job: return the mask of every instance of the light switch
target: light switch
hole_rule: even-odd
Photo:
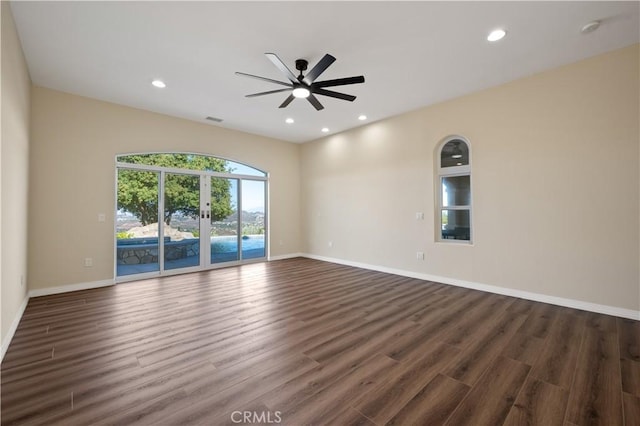
[[[106,220],[106,215],[104,213],[100,213],[99,215],[98,213],[98,221],[101,222],[105,222]]]

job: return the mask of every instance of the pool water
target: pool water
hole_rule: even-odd
[[[240,260],[240,254],[238,248],[237,236],[211,237],[211,263],[215,264]],[[257,259],[266,257],[266,252],[264,235],[249,235],[246,239],[242,239],[242,259]],[[117,275],[120,276],[146,272],[159,271],[159,263],[157,262],[127,265],[123,264],[117,264]],[[175,260],[165,260],[164,264],[166,270],[177,269],[188,267],[200,266],[200,259],[198,254],[190,256]],[[157,238],[155,244],[157,249]]]
[[[211,253],[225,253],[236,252],[238,249],[238,241],[236,236],[225,236],[221,237],[211,237]],[[264,235],[252,235],[242,239],[242,251],[245,251],[265,248]]]

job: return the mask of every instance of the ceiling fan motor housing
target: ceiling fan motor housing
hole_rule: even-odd
[[[303,71],[307,70],[308,66],[308,61],[304,59],[298,59],[295,61],[296,67],[296,69],[302,72]]]

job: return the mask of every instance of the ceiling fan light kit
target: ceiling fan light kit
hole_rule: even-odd
[[[283,89],[279,89],[247,95],[248,98],[290,91],[291,93],[278,108],[284,108],[290,104],[295,98],[305,98],[318,111],[325,108],[314,95],[320,95],[335,98],[352,102],[356,99],[356,96],[346,94],[325,89],[327,87],[331,87],[354,84],[364,83],[364,76],[359,76],[320,81],[315,80],[337,59],[331,55],[327,54],[305,75],[302,73],[308,69],[308,61],[301,59],[295,60],[296,68],[299,72],[298,77],[293,73],[275,53],[264,53],[267,57],[286,77],[288,82],[281,81],[245,73],[240,72],[236,72],[237,75],[253,78],[288,87]]]
[[[303,87],[298,87],[293,89],[292,93],[294,97],[299,98],[306,98],[310,96],[311,92],[307,89]]]

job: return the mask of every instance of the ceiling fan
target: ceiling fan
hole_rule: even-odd
[[[330,87],[361,83],[365,82],[364,76],[351,77],[320,81],[314,81],[337,59],[331,55],[327,54],[305,75],[301,74],[308,68],[308,61],[303,59],[296,59],[296,69],[301,72],[297,77],[282,61],[276,54],[272,53],[264,53],[271,61],[287,78],[290,82],[285,82],[240,72],[236,72],[237,75],[249,77],[285,86],[288,88],[268,91],[246,95],[246,97],[254,97],[283,92],[290,91],[292,92],[278,108],[284,108],[290,104],[295,98],[306,98],[316,110],[323,110],[323,106],[314,95],[321,95],[353,102],[357,98],[355,96],[324,89]]]

